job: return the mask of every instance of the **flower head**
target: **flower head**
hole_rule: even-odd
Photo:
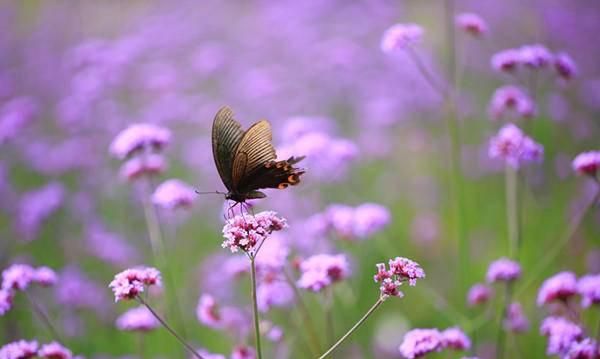
[[[12,307],[14,296],[14,291],[10,289],[0,289],[0,316],[2,316],[9,311]]]
[[[479,15],[472,13],[463,13],[456,16],[456,24],[458,28],[462,30],[471,35],[478,37],[484,35],[488,32],[488,28],[487,24]]]
[[[157,187],[152,196],[153,203],[165,209],[173,210],[179,208],[189,208],[196,197],[194,190],[187,184],[182,181],[175,179],[171,179],[164,182]]]
[[[577,67],[574,61],[567,53],[562,52],[555,55],[554,60],[554,67],[558,75],[563,79],[568,81],[577,75]]]
[[[576,341],[572,342],[570,346],[566,352],[567,353],[563,355],[563,359],[597,359],[600,355],[599,349],[596,341],[590,338],[586,338],[578,342]]]
[[[580,278],[577,283],[577,291],[583,299],[581,303],[584,308],[588,307],[593,304],[600,304],[600,274],[589,274]]]
[[[149,154],[144,156],[136,157],[130,159],[121,166],[120,171],[120,176],[127,181],[133,181],[145,175],[151,176],[153,175],[157,175],[165,171],[166,167],[167,167],[166,162],[163,156],[158,154]]]
[[[6,344],[0,348],[0,358],[5,359],[27,359],[36,357],[38,352],[38,345],[37,341],[30,341],[20,340]]]
[[[520,265],[516,262],[506,258],[500,258],[489,265],[486,277],[488,283],[492,283],[500,281],[513,281],[519,278],[521,274],[521,270]]]
[[[222,318],[219,307],[215,299],[211,295],[203,294],[200,298],[198,304],[196,308],[196,315],[198,320],[203,324],[209,327],[216,328],[220,328],[222,325]]]
[[[391,215],[388,209],[381,205],[374,203],[365,203],[356,207],[352,207],[347,205],[335,204],[328,207],[325,212],[325,218],[327,225],[335,231],[335,233],[344,239],[365,239],[384,229],[391,222]]]
[[[456,350],[469,350],[471,346],[471,342],[469,338],[460,328],[456,327],[452,327],[445,330],[441,332],[442,340],[444,347]]]
[[[308,289],[312,291],[317,292],[348,277],[350,274],[349,264],[347,258],[344,254],[332,255],[324,254],[320,254],[309,257],[300,263],[301,276],[297,283],[300,288]]]
[[[400,352],[404,357],[409,359],[418,358],[432,352],[439,351],[443,348],[443,338],[440,332],[436,329],[414,329],[409,331],[405,334],[402,342],[399,348]]]
[[[492,288],[484,284],[476,283],[469,289],[467,297],[467,301],[470,306],[473,306],[486,303],[490,299],[492,295]]]
[[[233,352],[231,354],[231,359],[255,359],[256,355],[255,350],[251,347],[243,345],[234,348]]]
[[[561,317],[546,317],[543,321],[540,327],[541,334],[548,337],[547,355],[562,355],[575,343],[583,338],[583,330],[577,325]]]
[[[538,307],[556,300],[560,300],[564,301],[577,293],[577,280],[575,274],[571,272],[561,272],[545,280],[538,293],[537,301]]]
[[[538,162],[543,158],[543,147],[524,134],[518,127],[512,124],[507,124],[501,128],[497,135],[491,139],[488,151],[490,158],[495,158],[504,160],[507,164],[514,168],[518,168],[525,163]]]
[[[26,264],[13,264],[2,272],[2,289],[7,290],[18,290],[25,291],[29,285],[33,280],[34,275],[35,271],[34,268]]]
[[[153,330],[160,326],[159,322],[145,306],[141,306],[130,309],[117,318],[116,323],[116,327],[121,330],[126,331],[138,331],[145,332]]]
[[[505,72],[510,72],[515,71],[518,66],[520,62],[520,54],[518,50],[512,49],[508,49],[499,52],[493,55],[491,61],[492,66],[496,71]]]
[[[408,280],[410,286],[415,286],[417,279],[425,278],[425,273],[418,263],[406,258],[402,257],[398,257],[389,260],[390,273],[396,276],[400,279]]]
[[[539,69],[544,68],[548,66],[552,63],[553,59],[553,55],[545,46],[538,44],[532,45],[525,45],[518,49],[520,58],[520,62],[527,67],[533,69]]]
[[[63,203],[65,195],[65,189],[63,185],[58,182],[51,182],[44,186],[24,193],[18,204],[16,224],[17,230],[23,240],[28,241],[34,240],[38,233],[43,223],[55,212],[60,208]]]
[[[70,359],[74,358],[72,352],[57,342],[52,342],[47,344],[42,345],[38,353],[38,356],[45,359]]]
[[[256,245],[262,243],[272,232],[281,230],[287,227],[286,220],[272,211],[265,211],[259,213],[254,216],[238,215],[227,221],[223,229],[223,235],[225,240],[222,244],[222,248],[229,248],[232,252],[236,252],[241,249],[242,251],[249,252],[253,251]]]
[[[33,274],[32,281],[40,285],[45,286],[50,286],[55,285],[58,280],[56,273],[51,268],[43,266],[44,267],[39,267],[34,270]]]
[[[412,46],[420,42],[423,36],[424,31],[421,26],[414,24],[396,24],[385,31],[381,41],[381,50],[385,53],[389,53],[407,48],[407,47]]]
[[[518,302],[514,302],[509,305],[507,312],[507,315],[504,321],[504,328],[509,331],[517,333],[527,331],[529,328],[529,322],[523,311],[522,306]]]
[[[134,299],[139,294],[143,292],[145,287],[155,285],[161,287],[161,278],[160,273],[157,269],[150,267],[141,267],[137,268],[128,269],[117,274],[114,279],[109,285],[109,286],[114,292],[116,302],[123,300]]]
[[[572,164],[573,169],[578,173],[587,175],[595,177],[598,172],[600,168],[600,151],[586,151],[588,152],[583,152],[577,155],[573,161]]]
[[[399,289],[403,282],[408,281],[411,286],[417,285],[416,284],[417,279],[425,278],[425,273],[418,263],[406,258],[401,257],[397,257],[389,260],[389,270],[386,270],[385,263],[380,263],[376,264],[377,272],[374,276],[374,281],[380,283],[380,296],[384,299],[391,296],[403,297],[403,293]]]
[[[150,124],[135,124],[128,127],[117,135],[111,144],[109,150],[112,155],[119,159],[124,159],[133,154],[133,153],[146,147],[150,147],[154,149],[161,149],[170,142],[171,132],[166,128]]]
[[[532,99],[519,87],[510,85],[506,85],[496,89],[492,97],[489,107],[490,114],[493,119],[498,119],[503,117],[510,113],[516,115],[521,118],[531,118],[535,116],[536,112],[536,108]]]

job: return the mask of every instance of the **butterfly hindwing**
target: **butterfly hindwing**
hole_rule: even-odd
[[[239,187],[240,191],[245,191],[249,192],[264,188],[273,188],[282,189],[286,188],[290,185],[297,185],[300,181],[300,177],[305,171],[292,166],[300,161],[305,157],[301,157],[291,157],[287,160],[279,161],[272,160],[255,170],[240,182]]]
[[[251,126],[244,134],[236,149],[233,159],[233,165],[231,173],[232,185],[232,190],[240,192],[242,182],[248,182],[255,172],[261,169],[266,164],[276,159],[276,153],[271,141],[272,138],[271,127],[268,121],[262,120]],[[255,187],[257,189],[262,187]]]
[[[244,132],[240,124],[234,118],[233,112],[230,108],[225,106],[218,111],[213,121],[212,134],[212,144],[214,160],[220,176],[224,184],[228,190],[232,190],[233,186],[232,177],[232,171],[235,153],[238,146],[244,136]]]

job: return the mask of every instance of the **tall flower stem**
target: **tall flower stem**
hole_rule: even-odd
[[[51,321],[44,309],[37,303],[27,291],[24,291],[26,297],[30,304],[32,308],[36,314],[44,324],[52,336],[54,338],[58,341],[64,344],[65,343],[62,338],[58,331],[54,326]]]
[[[384,298],[379,297],[373,306],[364,314],[362,318],[351,327],[343,336],[324,353],[317,359],[324,359],[329,355],[342,343],[359,327],[363,324],[374,311],[384,302]]]
[[[149,310],[150,312],[165,328],[171,334],[192,354],[198,359],[205,359],[201,355],[176,332],[170,327],[162,317],[157,314],[153,309],[141,296],[136,296],[137,300]]]
[[[303,318],[310,337],[310,341],[309,342],[313,351],[320,352],[321,346],[317,333],[316,328],[312,319],[310,312],[307,307],[298,288],[287,271],[284,271],[284,275],[288,283],[293,290],[299,308],[302,313]]]
[[[506,212],[508,236],[508,249],[509,257],[513,259],[517,259],[517,251],[519,247],[519,216],[518,193],[517,170],[506,163],[505,170],[505,185],[506,207]]]
[[[505,337],[505,330],[503,326],[504,321],[507,317],[510,304],[512,300],[512,296],[513,288],[512,282],[507,282],[505,285],[504,303],[502,304],[501,314],[499,318],[497,338],[496,347],[497,354],[496,359],[502,359],[504,356],[504,348],[506,340]]]
[[[324,315],[326,331],[326,345],[331,345],[334,339],[333,313],[333,294],[332,287],[325,288],[324,299]]]
[[[249,254],[249,256],[251,263],[251,279],[252,293],[253,311],[253,315],[255,335],[255,339],[257,354],[258,359],[262,359],[261,337],[260,330],[259,320],[258,315],[257,292],[256,268],[255,263],[255,255]]]

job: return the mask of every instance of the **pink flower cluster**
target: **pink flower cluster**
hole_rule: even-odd
[[[497,135],[493,137],[490,141],[488,152],[490,158],[503,160],[509,165],[514,168],[518,168],[525,163],[540,162],[543,158],[543,146],[537,143],[532,139],[523,133],[518,127],[513,124],[507,124],[500,129]]]
[[[476,283],[469,290],[467,296],[467,301],[470,306],[473,306],[482,304],[487,303],[492,296],[493,293],[492,288],[484,284]]]
[[[49,359],[76,359],[81,357],[73,356],[72,352],[57,342],[53,342],[45,344],[40,347],[37,341],[32,341],[21,340],[12,342],[5,345],[0,348],[0,359],[28,359],[32,358]]]
[[[160,326],[159,322],[145,306],[141,306],[130,309],[118,317],[116,321],[116,326],[119,330],[128,331],[134,331],[147,332],[155,329]]]
[[[529,321],[526,316],[520,303],[514,302],[508,306],[507,311],[506,317],[503,324],[505,329],[512,332],[517,333],[526,332],[529,328]]]
[[[180,180],[176,179],[171,179],[164,182],[157,187],[152,196],[152,200],[154,204],[168,210],[173,210],[179,208],[188,208],[192,205],[196,195],[192,187]]]
[[[489,107],[489,111],[492,118],[496,120],[504,117],[509,114],[515,114],[519,117],[524,118],[533,118],[536,114],[536,109],[535,104],[531,98],[522,88],[511,85],[507,85],[497,88],[492,96],[492,97]]]
[[[600,304],[600,274],[589,274],[584,276],[583,276],[578,280],[577,287],[577,291],[582,298],[581,304],[585,309],[593,304]]]
[[[537,300],[537,305],[540,306],[547,304],[556,300],[565,301],[577,293],[577,279],[574,273],[570,272],[561,272],[545,280],[538,293]]]
[[[235,307],[221,306],[214,297],[208,294],[204,294],[200,296],[196,309],[196,316],[200,323],[210,328],[221,330],[231,330],[240,333],[242,337],[248,329],[249,319],[242,311]]]
[[[272,232],[281,230],[287,227],[286,220],[272,211],[266,211],[258,213],[254,216],[248,215],[238,215],[227,221],[223,229],[223,235],[225,240],[222,244],[222,248],[228,248],[233,252],[240,250],[250,253],[254,251],[256,245],[262,243]]]
[[[563,355],[570,351],[572,345],[579,342],[583,339],[583,329],[576,324],[568,320],[561,317],[546,317],[543,321],[540,327],[540,333],[548,338],[547,355]]]
[[[577,68],[575,63],[569,55],[564,52],[553,54],[544,46],[539,44],[533,45],[525,45],[519,48],[513,49],[507,49],[499,52],[494,55],[491,60],[492,67],[497,71],[511,73],[520,68],[532,69],[537,70],[553,67],[557,75],[566,81],[577,75]]]
[[[350,274],[349,264],[347,258],[344,254],[331,255],[325,254],[319,254],[310,257],[302,261],[300,265],[301,276],[297,283],[300,288],[307,289],[316,292],[320,291],[327,287],[348,277]]]
[[[521,268],[518,263],[507,258],[500,258],[490,264],[486,275],[486,279],[488,283],[492,283],[502,281],[510,282],[515,280],[519,278],[521,274]]]
[[[572,163],[573,170],[580,174],[587,175],[591,176],[595,178],[600,168],[600,151],[589,151],[580,153],[576,156]]]
[[[422,39],[424,32],[423,28],[416,24],[408,23],[410,24],[396,24],[385,31],[381,41],[381,50],[385,53],[390,53],[401,50],[419,43]]]
[[[57,275],[53,270],[47,267],[41,267],[35,268],[26,264],[14,264],[2,271],[2,281],[0,289],[0,315],[3,315],[11,309],[14,297],[17,291],[25,291],[31,283],[34,283],[43,286],[53,286],[57,281]]]
[[[122,300],[128,300],[136,298],[138,294],[142,293],[145,287],[155,285],[160,287],[162,284],[160,272],[156,268],[148,267],[136,268],[128,269],[117,274],[114,279],[109,285],[109,286],[113,291],[115,298],[115,302]]]
[[[457,14],[455,22],[457,27],[467,33],[476,37],[484,36],[488,31],[488,26],[486,22],[479,15],[472,13],[462,13],[458,15]]]
[[[437,352],[446,349],[460,350],[464,351],[469,350],[471,346],[471,342],[467,335],[460,329],[456,327],[452,327],[442,331],[435,329],[415,329],[408,331],[405,335],[399,349],[402,356],[409,359],[418,358],[432,352]]]
[[[325,229],[331,229],[339,236],[344,239],[352,240],[359,239],[366,239],[387,227],[391,221],[391,212],[385,207],[375,203],[364,203],[356,207],[340,204],[330,205],[321,216],[322,224]]]
[[[418,263],[403,257],[397,257],[388,261],[389,269],[388,271],[384,263],[380,263],[376,264],[377,272],[374,276],[374,281],[381,284],[380,289],[380,295],[384,298],[390,297],[390,296],[403,297],[403,293],[399,289],[404,281],[408,281],[411,286],[417,285],[416,284],[417,279],[425,278],[425,273]]]

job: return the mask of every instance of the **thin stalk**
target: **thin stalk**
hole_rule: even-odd
[[[343,342],[361,325],[365,322],[368,317],[383,303],[384,300],[381,296],[370,309],[365,313],[361,319],[357,322],[332,346],[324,353],[317,359],[324,359],[329,355]]]
[[[524,294],[528,288],[538,280],[538,277],[542,275],[547,268],[556,258],[561,252],[563,248],[575,234],[590,208],[592,208],[600,199],[600,185],[597,185],[595,194],[589,202],[574,216],[570,222],[567,230],[561,238],[557,241],[553,242],[553,246],[544,251],[544,255],[539,258],[538,266],[532,269],[524,284],[520,286],[520,290],[516,293],[517,298]]]
[[[261,337],[260,332],[260,328],[258,314],[257,296],[256,289],[257,287],[255,262],[255,258],[253,255],[249,255],[251,263],[251,275],[252,293],[253,311],[253,315],[255,335],[256,348],[258,357],[258,359],[262,359]]]
[[[191,353],[198,359],[204,359],[197,351],[169,326],[153,309],[141,296],[137,296],[137,300],[149,310],[150,312],[165,328],[171,334]]]
[[[138,335],[138,354],[140,359],[142,359],[145,357],[144,342],[144,335],[146,335],[142,332],[141,331]]]
[[[508,249],[509,257],[513,259],[517,259],[517,250],[519,246],[519,237],[518,220],[519,216],[518,195],[517,171],[507,163],[505,169],[505,185],[506,207],[506,212],[508,235]]]
[[[284,275],[288,283],[293,290],[299,308],[302,313],[303,319],[306,324],[306,328],[310,337],[310,341],[312,350],[316,350],[317,354],[321,350],[321,346],[313,320],[300,292],[287,271],[284,270]]]
[[[505,293],[503,306],[501,311],[501,315],[499,319],[498,328],[496,347],[497,354],[496,359],[501,359],[504,357],[505,335],[505,331],[503,325],[508,313],[508,311],[512,298],[512,287],[513,287],[511,282],[507,282],[505,288]]]
[[[446,97],[447,91],[445,87],[441,85],[422,60],[415,50],[409,47],[406,52],[417,67],[417,69],[429,85],[442,97]]]
[[[27,291],[24,291],[26,297],[34,311],[44,324],[52,336],[54,338],[58,341],[64,344],[65,343],[62,338],[58,331],[54,326],[45,311],[31,296]]]
[[[326,333],[327,338],[326,345],[332,345],[334,338],[333,315],[332,309],[333,303],[333,296],[332,287],[328,287],[325,291],[324,296],[325,303],[324,304],[324,314]]]

